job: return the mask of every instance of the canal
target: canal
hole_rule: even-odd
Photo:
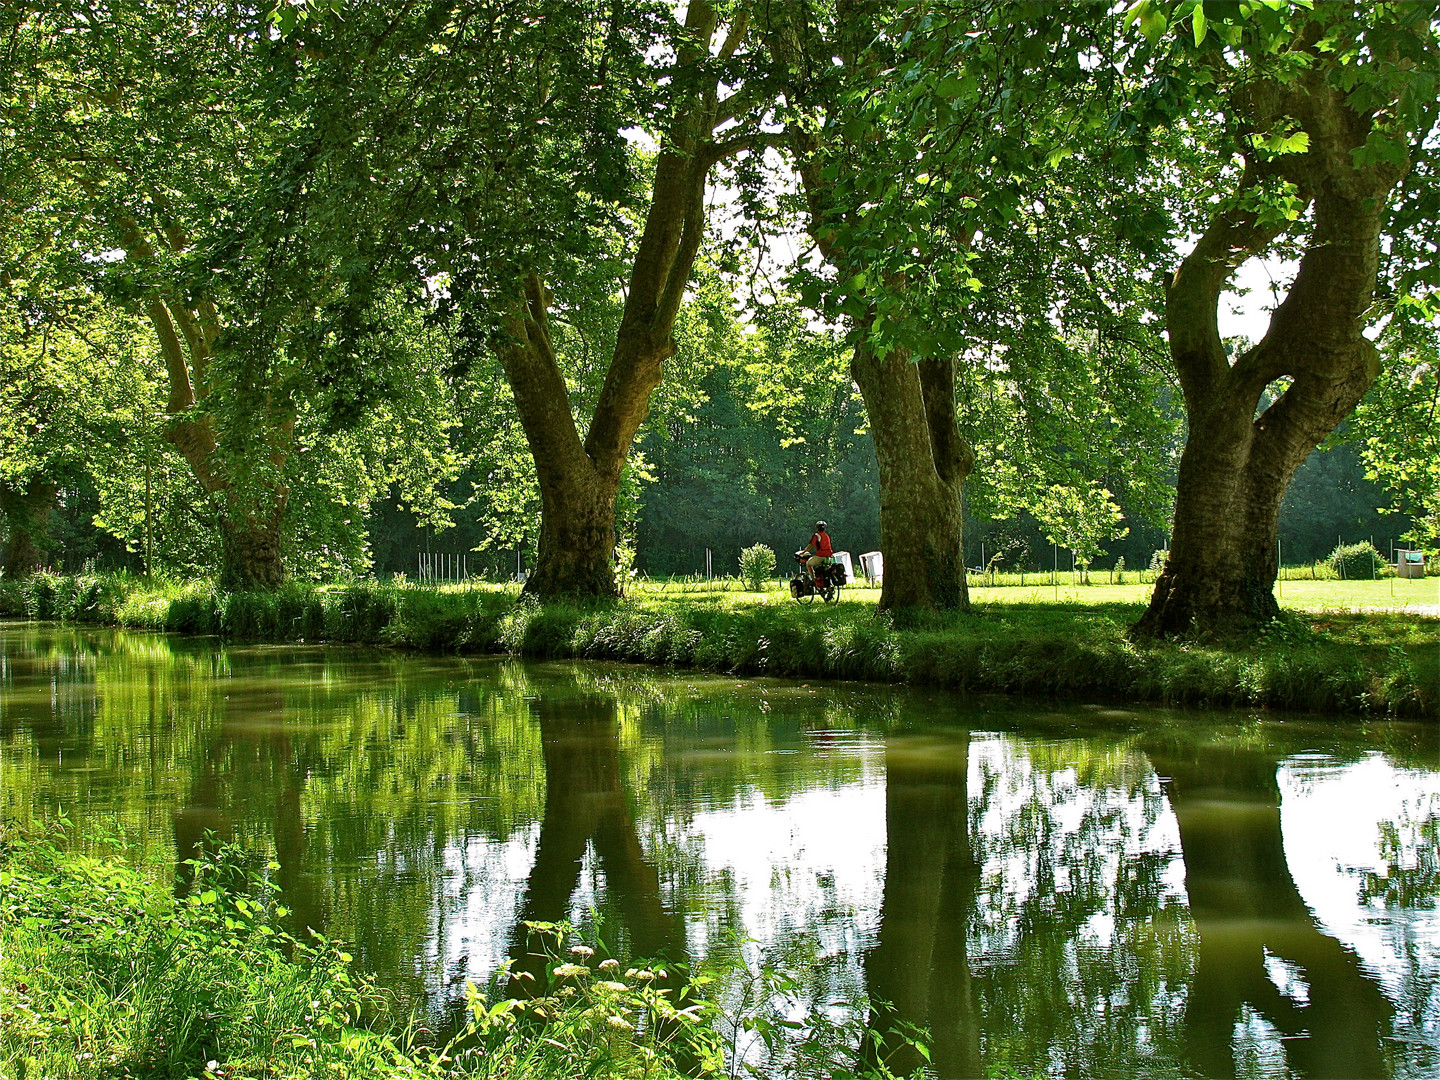
[[[1432,1076],[1440,1065],[1440,776],[1435,725],[1018,702],[866,685],[724,678],[628,667],[417,656],[350,648],[228,645],[213,640],[0,623],[0,814],[23,822],[66,814],[84,835],[122,830],[130,859],[166,876],[214,836],[241,844],[274,873],[295,923],[349,942],[358,964],[440,1024],[470,981],[489,987],[505,963],[528,964],[523,922],[567,920],[618,958],[659,956],[720,974],[716,990],[734,1009],[760,964],[788,974],[766,1008],[806,1030],[879,1031],[878,1041],[855,1037],[855,1055],[910,1052],[882,1033],[923,1027],[939,1076]]]

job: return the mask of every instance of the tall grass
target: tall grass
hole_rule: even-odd
[[[501,615],[513,604],[514,592],[488,585],[414,585],[399,581],[363,581],[331,586],[291,582],[272,592],[223,593],[209,581],[156,579],[148,582],[127,574],[61,575],[41,571],[0,593],[0,613],[37,619],[103,623],[120,627],[273,642],[329,641],[394,645],[429,650],[495,648]]]
[[[1143,612],[1142,602],[1085,600],[1083,588],[1063,603],[993,601],[978,605],[973,614],[938,614],[901,625],[874,610],[870,600],[844,599],[832,606],[799,607],[774,587],[754,594],[735,582],[633,586],[625,601],[601,605],[517,601],[514,587],[413,585],[398,581],[322,586],[294,583],[272,593],[221,593],[204,581],[147,583],[120,575],[61,577],[41,573],[23,583],[23,614],[158,630],[220,635],[239,640],[356,642],[427,650],[502,651],[522,656],[619,660],[742,674],[860,679],[1055,696],[1436,717],[1440,678],[1435,659],[1438,620],[1408,612],[1290,612],[1247,641],[1132,643],[1124,632]]]
[[[439,1046],[419,1042],[417,1027],[370,978],[358,975],[344,947],[317,935],[300,942],[281,928],[286,911],[267,864],[235,846],[223,846],[189,864],[181,896],[126,864],[117,854],[118,841],[88,838],[90,853],[77,850],[73,828],[62,818],[43,828],[0,827],[0,1074],[13,1077],[128,1078],[350,1077],[515,1080],[712,1077],[740,1075],[749,1056],[736,1054],[738,1035],[757,1038],[770,1075],[812,1075],[804,1063],[829,1062],[828,1075],[894,1080],[884,1066],[858,1072],[852,1052],[865,1033],[865,1002],[851,1002],[848,1021],[837,1023],[820,1011],[799,1024],[793,1018],[803,979],[761,955],[752,961],[723,955],[715,968],[686,974],[674,965],[620,964],[599,945],[572,944],[568,927],[530,923],[528,939],[539,950],[519,967],[499,972],[493,994],[467,982],[467,1001],[452,1037]],[[718,990],[738,977],[749,992],[723,1004]]]
[[[283,899],[244,850],[228,847],[190,865],[193,879],[179,898],[108,853],[104,859],[75,851],[64,821],[44,833],[0,830],[0,924],[5,946],[0,955],[0,1067],[8,1077],[314,1077],[323,1076],[524,1078],[719,1075],[725,1066],[711,1006],[662,988],[644,964],[621,975],[613,962],[591,968],[555,951],[542,971],[537,996],[523,1001],[489,1000],[473,985],[459,1033],[442,1048],[420,1045],[388,994],[354,971],[350,954],[320,936],[300,942],[282,930]]]

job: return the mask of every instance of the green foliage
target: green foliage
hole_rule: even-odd
[[[742,548],[760,542],[777,551],[793,550],[810,532],[816,518],[827,518],[844,538],[838,545],[864,551],[879,544],[879,508],[874,450],[848,372],[848,353],[837,333],[812,327],[803,310],[784,292],[769,297],[754,313],[755,326],[747,332],[737,311],[737,291],[711,266],[702,267],[696,295],[677,320],[677,344],[691,377],[659,391],[657,407],[643,435],[643,447],[656,481],[647,489],[640,527],[639,562],[648,573],[682,573],[703,567],[703,549],[711,548],[719,565],[737,559]]]
[[[0,1056],[12,1072],[87,1077],[123,1074],[199,1076],[209,1061],[223,1062],[244,1073],[284,1075],[336,1070],[354,1073],[389,1068],[400,1059],[395,1040],[358,1026],[361,1019],[383,1013],[386,1002],[372,984],[349,973],[350,956],[321,938],[299,942],[275,926],[284,911],[273,887],[240,850],[222,846],[213,856],[187,864],[188,888],[178,898],[118,862],[75,852],[61,822],[50,834],[25,834],[8,827],[0,836],[0,873],[5,882],[0,920],[7,946],[0,955],[0,992],[7,1021],[0,1033]]]
[[[1434,326],[1413,333],[1408,340],[1397,332],[1381,338],[1382,373],[1358,408],[1347,437],[1360,443],[1367,476],[1383,486],[1412,521],[1405,538],[1418,546],[1432,548],[1440,544],[1440,413],[1440,358]]]
[[[16,583],[15,591],[18,595],[21,611],[27,618],[47,620],[58,619],[110,622],[118,605],[135,584],[129,575],[85,573],[78,575],[62,575],[42,570]]]
[[[230,844],[185,865],[186,883],[178,898],[129,867],[98,837],[103,857],[79,853],[63,820],[47,833],[0,830],[0,925],[7,946],[0,954],[0,1058],[11,1075],[308,1076],[333,1075],[391,1077],[434,1075],[486,1078],[716,1075],[723,1066],[712,1006],[661,987],[654,969],[640,965],[622,973],[614,959],[585,964],[595,950],[583,947],[561,956],[562,934],[552,936],[546,984],[534,999],[488,1001],[474,984],[467,984],[467,1021],[451,1042],[435,1049],[418,1043],[400,1020],[391,997],[352,970],[352,955],[317,934],[300,942],[279,927],[287,912],[270,871]]]
[[[1383,555],[1366,541],[1347,545],[1337,545],[1331,552],[1327,560],[1341,578],[1366,579],[1379,577],[1388,564]]]
[[[1091,481],[1087,486],[1077,488],[1054,485],[1037,498],[1033,511],[1038,521],[1049,530],[1047,537],[1052,542],[1071,549],[1083,572],[1101,552],[1104,544],[1128,534],[1128,527],[1122,527],[1123,514],[1113,500],[1112,492]]]
[[[529,971],[516,973],[535,996],[523,999],[501,997],[492,1002],[472,983],[466,983],[468,1024],[439,1060],[466,1077],[671,1076],[678,1072],[699,1077],[721,1075],[724,1067],[723,1049],[712,1025],[716,1015],[715,1005],[695,993],[707,980],[689,980],[677,989],[666,985],[675,967],[641,963],[624,969],[599,946],[576,942],[570,926],[529,922],[528,937],[546,956],[545,970],[538,982]]]
[[[767,582],[774,577],[776,566],[775,551],[764,545],[757,544],[741,551],[739,562],[740,568],[740,577],[751,591],[761,591]]]
[[[1278,579],[1282,581],[1331,581],[1338,580],[1340,575],[1336,566],[1328,561],[1318,561],[1311,563],[1279,567]]]

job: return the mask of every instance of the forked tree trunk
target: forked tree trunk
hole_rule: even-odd
[[[705,191],[711,168],[725,157],[760,145],[752,132],[716,142],[715,127],[736,118],[734,99],[721,100],[719,78],[711,72],[677,90],[675,118],[657,156],[650,206],[634,259],[614,351],[583,444],[571,410],[568,390],[551,344],[546,314],[551,300],[543,282],[531,273],[504,319],[505,340],[499,351],[536,467],[542,498],[542,527],[536,566],[523,591],[536,597],[607,598],[620,593],[615,574],[615,501],[635,435],[646,416],[665,361],[675,354],[673,329],[705,230]],[[708,46],[718,24],[713,5],[696,0],[687,6],[686,25],[689,42],[680,49],[680,66],[696,68],[712,58]],[[745,36],[748,16],[737,10],[717,59],[730,59]]]
[[[570,407],[568,391],[549,338],[547,314],[549,295],[537,276],[530,275],[523,301],[517,301],[505,328],[509,337],[499,352],[535,464],[542,501],[542,525],[536,565],[525,586],[524,594],[542,597],[607,598],[619,593],[614,571],[615,505],[620,471],[603,471],[582,446]]]
[[[1143,638],[1188,634],[1228,636],[1271,620],[1279,611],[1273,590],[1278,571],[1276,540],[1280,504],[1293,474],[1309,453],[1351,412],[1380,371],[1377,350],[1362,334],[1374,291],[1385,201],[1406,170],[1402,164],[1355,166],[1352,153],[1365,145],[1372,118],[1355,114],[1327,81],[1323,66],[1299,84],[1256,90],[1262,123],[1293,117],[1310,136],[1309,152],[1247,166],[1241,180],[1241,197],[1278,177],[1290,180],[1310,203],[1313,225],[1293,286],[1273,315],[1263,340],[1230,365],[1219,333],[1217,311],[1222,291],[1239,262],[1268,248],[1281,226],[1261,223],[1238,197],[1233,207],[1217,214],[1169,284],[1165,301],[1170,350],[1185,396],[1190,429],[1179,472],[1172,546],[1146,612],[1131,632]],[[1285,378],[1292,381],[1263,413],[1255,412],[1267,387]]]
[[[12,580],[27,577],[40,567],[49,530],[49,519],[57,501],[59,487],[45,479],[32,479],[23,488],[0,483],[0,510],[4,513],[9,534],[5,552],[4,568],[6,576]]]
[[[190,304],[180,298],[151,295],[144,303],[144,311],[156,333],[169,384],[167,411],[172,419],[165,435],[185,459],[202,490],[221,507],[222,562],[219,582],[225,590],[269,590],[279,587],[285,579],[281,529],[288,495],[283,485],[274,485],[243,498],[235,492],[218,449],[219,441],[211,417],[193,413],[206,397],[209,371],[221,333],[218,311],[207,298]],[[278,470],[286,460],[284,450],[293,430],[293,416],[265,414],[257,422],[269,426],[268,438],[251,441],[270,446],[270,465]],[[135,220],[127,217],[119,222],[122,244],[128,256],[143,264],[155,258],[155,247]],[[161,229],[160,245],[174,251],[185,250],[187,243],[177,228]]]
[[[852,358],[852,373],[865,401],[877,457],[881,502],[881,545],[886,560],[879,610],[969,609],[969,597],[963,557],[963,484],[973,467],[973,453],[960,435],[956,421],[953,362],[933,360],[913,362],[904,351],[894,350],[882,359],[863,342]]]

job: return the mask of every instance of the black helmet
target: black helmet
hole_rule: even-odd
[[[827,523],[822,520],[817,521],[815,526],[817,530],[824,531],[827,527]]]

